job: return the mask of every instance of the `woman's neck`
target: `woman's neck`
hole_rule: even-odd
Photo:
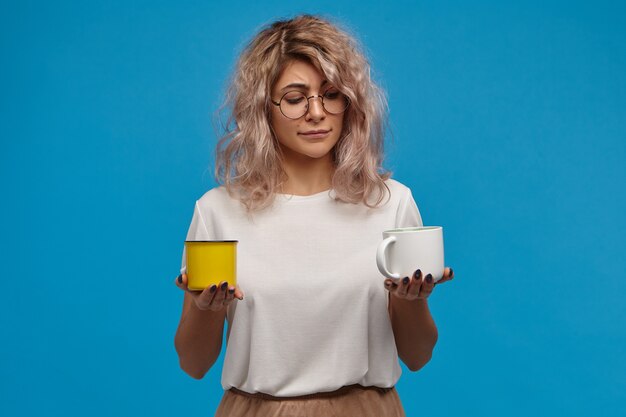
[[[287,179],[284,183],[280,192],[284,194],[297,195],[305,196],[315,194],[330,189],[332,185],[332,177],[334,170],[334,165],[331,159],[331,155],[329,154],[322,158],[300,158],[297,160],[289,159],[284,161],[283,167],[287,175]]]

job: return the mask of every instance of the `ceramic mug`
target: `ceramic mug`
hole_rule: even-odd
[[[187,264],[186,268],[188,280],[188,289],[193,290],[202,290],[214,284],[218,286],[221,281],[228,281],[229,286],[236,287],[237,255],[237,240],[211,240],[209,241],[185,241],[186,257]]]
[[[430,273],[435,282],[441,279],[444,273],[444,259],[443,228],[439,226],[428,226],[426,227],[412,227],[387,230],[383,232],[383,240],[377,248],[376,260],[379,271],[386,277],[397,279],[411,277],[416,270],[420,269],[423,277]]]

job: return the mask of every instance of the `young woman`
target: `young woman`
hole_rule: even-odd
[[[174,281],[184,292],[183,312],[174,341],[182,369],[194,378],[202,378],[220,355],[225,319],[228,323],[227,344],[222,376],[223,396],[215,416],[404,416],[404,411],[395,387],[401,373],[399,358],[414,372],[429,362],[438,335],[426,301],[435,286],[432,277],[417,270],[413,276],[395,281],[380,276],[374,257],[384,229],[423,225],[410,189],[392,178],[382,167],[386,104],[383,92],[370,79],[368,63],[354,38],[327,19],[305,14],[289,20],[277,21],[261,30],[242,52],[225,101],[231,108],[225,135],[217,145],[216,176],[220,186],[210,190],[197,201],[186,240],[238,240],[238,285],[234,288],[223,282],[201,291],[188,291],[184,250],[180,276]],[[453,271],[447,267],[439,284],[452,279]]]

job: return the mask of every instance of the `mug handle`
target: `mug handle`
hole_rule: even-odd
[[[391,236],[384,239],[380,244],[377,249],[376,260],[379,271],[386,277],[391,278],[397,279],[401,278],[399,274],[395,274],[390,272],[387,267],[385,260],[385,255],[388,245],[396,241],[396,236]]]

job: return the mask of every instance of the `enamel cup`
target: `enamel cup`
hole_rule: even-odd
[[[228,281],[229,286],[236,286],[237,256],[237,240],[212,240],[210,241],[185,241],[188,283],[189,290],[202,290],[214,284],[218,286],[221,281]]]
[[[414,272],[419,268],[422,272],[422,278],[431,273],[435,282],[441,279],[444,273],[444,259],[443,228],[439,226],[428,226],[426,227],[413,227],[388,230],[383,232],[383,240],[377,248],[376,260],[379,271],[388,278],[400,279],[406,277],[412,277]]]

